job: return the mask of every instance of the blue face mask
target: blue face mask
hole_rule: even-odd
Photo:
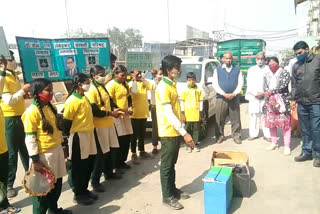
[[[307,53],[305,51],[304,53],[298,56],[297,55],[297,59],[300,63],[304,63],[306,61],[307,57]]]

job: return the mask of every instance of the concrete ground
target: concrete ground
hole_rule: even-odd
[[[73,195],[66,181],[65,176],[62,193],[59,202],[60,207],[71,209],[76,214],[96,214],[100,213],[135,214],[169,214],[173,213],[194,214],[204,213],[203,187],[202,180],[210,166],[211,155],[214,150],[237,151],[243,151],[248,153],[250,161],[250,169],[252,177],[252,196],[248,198],[234,198],[229,213],[240,214],[320,214],[320,169],[312,167],[312,161],[301,163],[295,163],[293,158],[301,152],[300,139],[292,137],[292,156],[283,156],[283,140],[280,139],[281,148],[274,151],[264,151],[269,143],[260,138],[253,141],[248,141],[248,127],[247,104],[241,104],[242,134],[243,144],[239,145],[235,144],[230,137],[221,144],[216,146],[212,124],[209,125],[208,135],[201,143],[201,153],[187,153],[183,144],[180,150],[179,158],[176,168],[176,181],[177,187],[191,194],[191,199],[181,201],[185,208],[179,211],[174,211],[162,205],[159,169],[160,159],[160,154],[149,160],[140,160],[140,165],[131,164],[132,168],[123,175],[123,179],[115,181],[104,181],[106,192],[99,195],[99,199],[94,205],[88,206],[77,205],[72,201]],[[9,201],[12,205],[23,208],[21,213],[26,214],[32,213],[32,200],[24,191],[20,185],[23,175],[23,170],[20,163],[15,187],[19,190],[18,196]],[[151,140],[149,136],[146,140],[146,151],[152,151]],[[230,136],[230,123],[226,127],[226,136]]]

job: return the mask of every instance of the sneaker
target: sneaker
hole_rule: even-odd
[[[266,150],[269,151],[273,150],[279,147],[278,146],[277,144],[273,144],[273,143],[267,147]]]
[[[313,164],[314,167],[320,167],[320,158],[315,158]]]
[[[8,198],[12,198],[16,196],[17,196],[17,191],[13,188],[11,187],[7,189],[7,196]]]
[[[216,142],[217,144],[221,144],[224,140],[224,136],[220,136],[217,140]]]
[[[97,200],[98,199],[98,195],[97,195],[92,192],[88,190],[86,191],[86,195],[90,198],[94,200]]]
[[[97,192],[105,192],[105,187],[100,183],[92,184],[91,182],[91,185],[94,191]]]
[[[186,147],[186,151],[189,153],[193,152],[192,151],[191,147]]]
[[[188,193],[181,191],[183,190],[177,189],[175,191],[175,198],[185,200],[183,199],[187,199],[191,197],[190,196]]]
[[[183,205],[182,205],[179,203],[177,198],[174,198],[173,196],[168,198],[163,198],[163,204],[168,207],[175,210],[179,210],[184,208]]]
[[[144,151],[142,151],[139,153],[139,157],[146,159],[151,158],[151,155],[148,153]]]
[[[79,196],[74,196],[73,201],[74,199],[74,202],[80,205],[84,205],[86,206],[90,205],[94,203],[94,200],[87,195],[77,195]]]
[[[200,152],[200,149],[196,146],[195,145],[194,151],[196,152]]]
[[[152,153],[154,155],[158,154],[158,152],[159,152],[157,148],[153,148]]]
[[[290,155],[291,153],[291,152],[290,148],[285,146],[284,149],[284,153],[282,153],[286,156]]]

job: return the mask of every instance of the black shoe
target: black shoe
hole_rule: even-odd
[[[217,140],[216,142],[217,144],[221,144],[224,140],[224,136],[220,136]]]
[[[93,193],[94,192],[92,192],[88,190],[86,191],[86,195],[90,198],[94,200],[97,200],[98,199],[98,195]]]
[[[239,139],[234,139],[234,142],[237,144],[242,144],[242,141]]]
[[[320,167],[320,158],[315,158],[313,164],[314,167]]]
[[[122,165],[121,163],[120,169],[130,169],[131,167],[131,166],[125,163],[123,163]]]
[[[159,150],[155,148],[152,150],[152,154],[154,155],[158,154]]]
[[[80,205],[86,205],[84,206],[91,205],[94,203],[94,200],[87,195],[77,195],[79,196],[74,196],[73,201],[74,199],[74,202]]]
[[[121,173],[119,171],[115,171],[117,172],[110,174],[112,175],[105,176],[105,180],[117,180],[122,179]]]
[[[139,153],[139,157],[143,158],[144,159],[149,159],[153,157],[148,153],[144,151],[142,151]]]
[[[49,208],[48,210],[48,214],[72,214],[72,211],[70,210],[60,208],[54,211]]]
[[[174,198],[173,196],[168,198],[163,198],[163,203],[164,205],[169,207],[170,208],[175,210],[179,210],[184,208],[182,204],[179,203],[177,198]]]
[[[12,187],[11,187],[7,189],[7,196],[8,198],[12,198],[16,196],[17,196],[17,191]]]
[[[175,197],[178,199],[182,199],[182,200],[190,198],[190,195],[188,193],[184,192],[179,189],[176,189],[175,193]]]
[[[301,162],[309,160],[312,160],[313,159],[312,155],[308,155],[301,153],[301,154],[293,159],[297,162]]]
[[[94,191],[97,192],[105,192],[105,190],[104,186],[100,183],[93,183],[95,184],[91,183],[91,185]]]

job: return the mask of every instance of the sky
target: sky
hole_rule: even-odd
[[[9,44],[10,43],[15,43],[15,36],[19,36],[45,38],[62,38],[69,26],[70,31],[81,28],[87,31],[102,32],[106,32],[106,29],[115,26],[123,30],[127,28],[135,28],[140,30],[143,36],[143,42],[168,42],[181,41],[186,39],[186,24],[198,29],[209,32],[216,30],[222,30],[236,34],[256,34],[258,32],[242,30],[245,29],[261,31],[280,31],[292,29],[299,29],[300,34],[304,32],[308,8],[306,4],[299,5],[296,14],[295,13],[293,0],[112,0],[11,0],[1,2],[1,8],[9,8],[4,10],[2,9],[0,15],[0,26],[3,26]],[[273,41],[267,42],[267,48],[272,51],[292,47],[298,38],[288,39],[289,40]],[[67,16],[69,24],[67,24]]]

